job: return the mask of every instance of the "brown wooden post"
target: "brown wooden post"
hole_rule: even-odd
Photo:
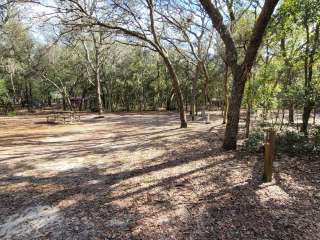
[[[270,182],[272,179],[272,168],[270,156],[270,143],[266,142],[265,144],[264,161],[264,166],[263,181],[266,182]]]
[[[272,180],[273,162],[275,159],[275,139],[276,135],[274,130],[273,129],[269,129],[271,130],[268,130],[266,140],[265,146],[264,161],[264,166],[263,181],[266,182],[271,182]]]

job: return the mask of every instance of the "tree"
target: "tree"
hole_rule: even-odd
[[[223,17],[218,8],[209,0],[199,0],[205,10],[211,19],[213,25],[224,42],[226,49],[226,60],[228,65],[230,66],[233,77],[232,90],[228,110],[227,122],[223,146],[224,150],[236,149],[238,129],[240,114],[240,110],[246,81],[253,65],[258,52],[258,50],[262,42],[264,34],[273,12],[279,0],[266,0],[258,17],[253,28],[249,43],[245,53],[244,59],[239,64],[238,52],[233,38],[224,21]]]
[[[91,52],[88,48],[86,39],[82,40],[82,44],[84,48],[87,62],[90,69],[94,74],[96,91],[96,100],[97,110],[99,114],[100,115],[101,115],[103,111],[103,107],[101,95],[101,70],[106,52],[109,49],[105,46],[109,44],[105,41],[107,38],[106,33],[98,30],[89,29],[89,36],[93,44],[93,58],[90,53]],[[88,72],[89,76],[91,75],[89,70],[88,69],[89,73]]]
[[[304,87],[305,97],[305,101],[303,109],[303,114],[302,118],[303,122],[301,127],[301,131],[306,135],[308,135],[308,124],[311,112],[315,104],[315,93],[314,88],[312,83],[313,77],[313,70],[315,63],[316,59],[316,55],[319,49],[320,37],[319,33],[320,31],[320,20],[319,16],[320,12],[320,9],[318,1],[312,0],[305,1],[297,1],[293,2],[289,1],[294,9],[299,11],[294,11],[298,23],[302,25],[304,29],[306,38],[304,50],[304,76],[305,80]]]
[[[175,34],[174,36],[168,36],[166,39],[188,63],[190,65],[188,70],[191,70],[191,77],[192,81],[191,90],[191,116],[193,121],[195,117],[198,87],[198,83],[201,73],[204,75],[204,81],[202,93],[203,96],[202,101],[203,114],[207,106],[208,99],[208,91],[209,77],[207,68],[209,57],[209,51],[212,46],[213,30],[209,30],[210,19],[208,19],[206,12],[200,7],[192,3],[192,7],[186,8],[184,2],[174,1],[163,6],[158,12],[163,19],[164,22],[168,22]]]
[[[120,2],[116,1],[106,2],[104,7],[98,6],[95,0],[91,5],[85,2],[65,1],[61,1],[57,13],[63,16],[63,22],[69,26],[73,26],[77,28],[83,26],[100,26],[101,30],[104,29],[111,30],[120,37],[118,40],[123,43],[148,48],[158,53],[161,57],[167,69],[171,79],[179,112],[181,127],[186,129],[187,125],[184,112],[184,106],[182,93],[180,88],[178,76],[170,58],[168,49],[167,49],[162,36],[166,33],[164,30],[166,26],[159,21],[159,15],[157,12],[158,4],[157,6],[153,0],[146,0],[138,3],[136,2]],[[129,38],[127,42],[124,42],[120,35],[125,36]]]

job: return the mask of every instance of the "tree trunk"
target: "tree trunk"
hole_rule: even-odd
[[[193,122],[195,120],[196,110],[196,96],[197,90],[196,92],[198,78],[199,74],[199,65],[198,63],[195,70],[195,74],[193,78],[192,79],[192,94],[191,111],[191,116]]]
[[[237,142],[238,126],[240,118],[240,114],[241,104],[243,96],[244,88],[245,83],[241,77],[242,74],[236,74],[233,79],[232,94],[232,96],[229,100],[227,119],[227,121],[224,140],[223,143],[223,147],[225,150],[229,150],[236,149]]]
[[[99,71],[100,73],[100,68],[98,68],[96,74],[96,86],[97,108],[99,115],[102,114],[103,110],[101,96],[101,88],[100,75]]]
[[[255,60],[270,18],[279,0],[266,0],[255,23],[245,54],[242,64],[238,65],[238,52],[233,37],[224,22],[223,16],[220,11],[211,0],[199,0],[204,9],[208,14],[212,22],[213,26],[218,32],[224,43],[226,48],[226,62],[231,67],[233,78],[232,94],[230,99],[224,143],[223,144],[223,148],[227,150],[232,149],[236,149],[236,145],[240,110],[244,87],[245,82],[247,77],[250,72]]]
[[[169,111],[172,109],[171,106],[172,100],[174,96],[174,89],[171,89],[170,93],[167,97],[166,102],[166,110]]]
[[[246,121],[246,130],[245,135],[247,139],[249,137],[250,129],[250,122],[252,106],[252,102],[251,87],[251,79],[249,79],[248,82],[247,100],[247,104]]]
[[[139,112],[142,112],[144,109],[144,102],[143,89],[142,89],[140,94],[139,97]]]
[[[305,55],[305,62],[304,66],[305,74],[305,95],[306,101],[303,110],[303,122],[301,128],[301,130],[307,137],[308,133],[308,123],[310,116],[310,114],[312,110],[315,105],[315,102],[313,94],[314,94],[314,90],[312,85],[313,71],[313,66],[315,61],[314,56],[316,53],[317,48],[318,50],[319,41],[320,23],[317,23],[315,29],[314,37],[314,41],[311,49],[310,38],[310,31],[308,23],[308,19],[305,19],[306,40]]]
[[[289,108],[289,119],[288,119],[290,124],[293,124],[294,122],[294,107],[292,103],[290,103]]]
[[[52,97],[51,99],[51,95],[52,94],[48,93],[47,103],[50,108],[52,105],[52,100],[51,102]]]
[[[280,127],[280,131],[282,129],[284,122],[285,110],[283,106],[282,111],[281,122]]]
[[[31,112],[33,108],[33,103],[32,88],[32,84],[30,80],[27,82],[29,83],[28,94],[27,92],[28,96],[28,111]]]
[[[13,73],[10,73],[10,81],[12,86],[13,96],[13,105],[17,104],[16,103],[16,92],[15,85],[13,79]]]
[[[107,96],[108,108],[107,108],[109,112],[113,112],[113,104],[112,87],[113,89],[112,81],[112,77],[110,77],[110,79],[108,83],[107,90]]]
[[[101,86],[100,75],[99,71],[100,73],[100,68],[97,68],[96,77],[96,96],[97,106],[98,114],[101,115],[103,111],[103,108],[101,96]]]
[[[164,54],[162,54],[163,59],[167,68],[172,81],[172,83],[175,95],[176,102],[178,107],[181,125],[179,126],[182,128],[187,128],[187,124],[185,116],[183,103],[183,99],[177,76],[175,71],[168,57]]]
[[[72,112],[73,109],[70,98],[69,94],[65,86],[63,86],[61,90],[60,88],[60,92],[62,96],[63,100],[63,109],[64,111],[67,110],[67,105]]]
[[[308,124],[311,113],[313,108],[313,104],[310,102],[308,103],[304,106],[303,111],[302,122],[303,120],[301,127],[301,132],[303,132],[305,136],[308,136]]]
[[[63,111],[66,111],[66,103],[64,95],[62,99]]]
[[[201,65],[202,63],[202,69],[205,77],[204,90],[204,115],[205,113],[206,108],[207,110],[208,100],[208,89],[209,79],[209,75],[207,69],[207,68],[204,62],[202,60]]]
[[[250,125],[251,109],[251,105],[252,104],[248,103],[246,115],[246,130],[245,135],[247,139],[249,137],[250,129]]]
[[[99,33],[99,37],[98,41],[100,42],[98,44],[94,35],[94,34],[92,35],[95,49],[95,71],[96,89],[96,97],[98,114],[101,115],[103,111],[103,106],[101,96],[101,89],[100,72],[100,68],[101,64],[100,59],[100,50],[99,48],[101,45],[101,33]],[[99,44],[99,46],[97,45]]]
[[[227,123],[226,122],[228,109],[228,66],[229,65],[225,64],[225,68],[224,83],[224,104],[223,108],[224,106],[223,113],[223,124]]]
[[[85,99],[87,91],[87,90],[85,87],[82,91],[81,100],[81,102],[80,102],[78,110],[81,112],[84,108],[85,107],[84,104]]]
[[[195,94],[195,85],[196,85],[195,83],[196,81],[194,77],[192,80],[192,94],[191,109],[191,120],[193,121],[195,120],[196,102],[195,104],[196,99]]]

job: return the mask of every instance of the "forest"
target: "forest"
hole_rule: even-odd
[[[320,26],[320,5],[318,0],[33,0],[0,0],[0,239],[320,239],[320,233]]]

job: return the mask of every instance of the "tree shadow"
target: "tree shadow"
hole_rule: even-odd
[[[84,132],[86,139],[82,139],[77,132],[65,132],[48,135],[36,135],[29,138],[22,134],[17,137],[21,143],[25,142],[29,148],[14,154],[19,161],[9,156],[1,163],[0,182],[0,239],[203,239],[319,239],[318,220],[320,216],[319,202],[312,201],[306,205],[306,191],[300,196],[296,191],[301,187],[312,189],[318,189],[319,182],[315,182],[316,170],[319,165],[315,162],[306,162],[305,170],[313,172],[305,179],[303,173],[297,174],[302,168],[298,166],[292,173],[289,162],[283,163],[283,167],[275,172],[275,181],[269,184],[262,184],[262,157],[234,151],[224,152],[220,149],[223,126],[218,126],[192,127],[187,130],[177,128],[171,124],[169,118],[164,130],[159,128],[157,123],[145,124],[141,121],[132,124],[125,130],[96,128],[99,137]],[[129,156],[146,149],[151,153],[161,148],[160,155],[140,156],[136,162]],[[16,140],[13,135],[5,147],[17,149],[24,145],[16,145]],[[45,167],[42,175],[37,163],[38,159],[50,166],[48,171]],[[44,142],[43,138],[61,137],[62,141]],[[144,133],[136,132],[138,127],[144,128]],[[30,157],[34,150],[38,150],[34,159]],[[82,161],[94,156],[92,161]],[[115,134],[106,136],[111,130]],[[77,164],[72,165],[73,161],[78,159]],[[114,118],[115,122],[124,120]],[[129,157],[125,161],[121,157]]]
[[[298,176],[297,172],[292,170],[285,173],[291,181],[285,181],[280,177],[280,173],[285,169],[276,169],[274,175],[274,180],[270,183],[262,183],[262,175],[263,165],[262,161],[256,161],[252,168],[251,177],[241,184],[228,186],[227,183],[226,175],[222,174],[224,176],[222,181],[225,186],[222,191],[212,194],[208,194],[205,198],[205,204],[196,205],[192,206],[193,214],[199,217],[188,219],[185,231],[185,239],[315,239],[319,239],[320,234],[318,221],[320,218],[320,205],[318,199],[311,199],[307,191],[301,192],[301,188],[308,186],[311,191],[310,185],[319,192],[319,183],[317,175],[309,176],[306,178],[302,175]],[[308,165],[309,171],[314,166]]]

